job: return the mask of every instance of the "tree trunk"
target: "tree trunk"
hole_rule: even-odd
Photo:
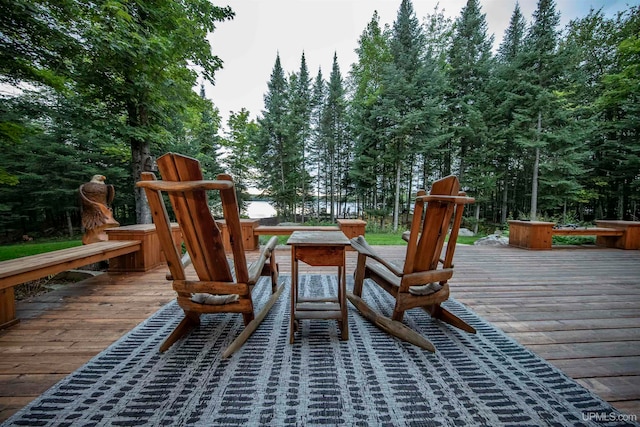
[[[67,225],[68,229],[69,237],[73,237],[73,226],[71,216],[69,211],[67,209],[65,212],[65,216],[67,221]]]
[[[140,181],[141,173],[144,171],[150,171],[152,168],[152,159],[150,153],[150,145],[146,142],[133,140],[131,143],[132,157],[132,171],[134,183]],[[136,208],[136,222],[139,224],[148,224],[152,223],[150,208],[147,199],[146,194],[142,188],[134,187],[134,192]]]
[[[625,219],[624,218],[624,209],[625,205],[624,200],[624,185],[622,181],[619,183],[618,190],[618,203],[617,208],[616,219],[621,220]]]
[[[401,184],[401,168],[400,161],[397,161],[396,166],[395,192],[394,199],[393,223],[393,232],[397,231],[398,227],[399,211],[400,188]]]
[[[475,221],[473,233],[477,235],[478,231],[480,216],[480,207],[479,203],[475,203]]]
[[[505,179],[503,183],[502,199],[501,220],[501,224],[506,224],[507,220],[508,204],[508,189],[507,180]]]
[[[537,218],[537,203],[538,181],[539,166],[540,156],[540,150],[539,146],[541,133],[541,125],[542,119],[541,112],[539,112],[538,115],[537,136],[538,140],[538,144],[535,149],[535,157],[533,169],[532,186],[531,203],[531,207],[530,220],[534,222]]]

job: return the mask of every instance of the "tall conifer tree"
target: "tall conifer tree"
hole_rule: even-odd
[[[428,132],[429,125],[434,113],[433,101],[430,97],[430,89],[429,76],[424,65],[425,41],[423,29],[415,15],[411,0],[402,0],[396,20],[393,26],[390,44],[392,60],[389,66],[385,68],[379,114],[385,128],[384,135],[388,140],[385,150],[385,160],[391,167],[394,193],[393,202],[393,229],[397,230],[399,221],[400,201],[403,174],[408,172],[411,176],[416,151]]]

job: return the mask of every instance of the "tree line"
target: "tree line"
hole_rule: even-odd
[[[207,35],[234,17],[233,10],[202,0],[129,1],[113,0],[87,3],[76,0],[17,0],[0,3],[0,144],[3,154],[0,164],[0,227],[5,240],[29,233],[71,232],[79,223],[78,186],[97,173],[107,175],[107,183],[116,184],[115,216],[122,224],[150,221],[145,195],[134,188],[142,170],[154,170],[154,158],[172,150],[199,158],[209,179],[223,170],[234,175],[242,201],[249,186],[261,188],[273,200],[281,218],[302,220],[310,216],[336,218],[355,205],[356,213],[397,227],[409,217],[414,192],[449,174],[458,174],[466,191],[477,199],[469,222],[491,226],[513,218],[637,219],[640,175],[640,143],[638,139],[638,94],[640,90],[640,15],[636,6],[609,18],[596,10],[561,29],[553,0],[540,0],[529,23],[517,7],[496,53],[478,0],[469,0],[457,18],[449,19],[437,8],[420,22],[409,0],[402,0],[394,24],[382,26],[376,12],[357,42],[358,59],[343,78],[336,56],[327,80],[320,69],[312,78],[303,52],[299,70],[287,74],[277,56],[264,98],[264,109],[255,121],[246,109],[231,114],[224,127],[218,110],[198,87],[199,78],[212,82],[223,61],[212,54]]]
[[[640,145],[638,138],[638,96],[640,88],[639,10],[636,6],[609,18],[595,10],[559,29],[560,16],[552,0],[540,0],[529,23],[516,5],[497,52],[492,52],[493,42],[478,0],[468,0],[457,19],[448,19],[438,7],[420,23],[409,0],[403,0],[393,25],[382,25],[376,13],[358,39],[357,60],[343,79],[336,58],[327,82],[320,69],[315,79],[310,78],[303,52],[298,71],[285,75],[278,56],[274,65],[255,142],[260,158],[261,186],[268,189],[282,212],[315,215],[324,210],[333,218],[344,214],[346,202],[355,203],[358,211],[370,218],[389,219],[395,229],[409,217],[414,192],[449,174],[458,175],[466,191],[477,199],[469,223],[491,227],[511,219],[554,219],[560,221],[588,221],[598,218],[639,219]]]

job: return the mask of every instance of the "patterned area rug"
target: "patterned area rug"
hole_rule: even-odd
[[[487,323],[455,300],[445,306],[477,329],[477,335],[471,335],[432,320],[421,309],[407,312],[405,323],[428,337],[439,350],[434,354],[397,340],[380,331],[349,305],[350,340],[340,341],[337,321],[303,321],[294,345],[288,344],[289,294],[286,289],[262,324],[241,350],[228,359],[221,359],[221,353],[242,329],[241,315],[203,315],[203,325],[163,354],[158,353],[158,346],[183,316],[179,308],[173,301],[89,362],[46,392],[3,424],[9,426],[123,425],[276,426],[342,425],[347,426],[560,426],[632,425],[616,418],[617,412],[609,405]],[[302,277],[302,290],[316,294],[335,294],[335,280],[331,275]],[[374,308],[388,315],[392,306],[390,296],[368,284],[364,299]],[[258,306],[268,300],[268,286],[261,286],[265,291],[256,298]]]

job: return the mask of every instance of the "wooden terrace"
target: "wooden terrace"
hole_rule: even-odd
[[[453,297],[588,388],[623,412],[640,415],[640,251],[596,248],[555,248],[550,251],[531,251],[509,247],[484,247],[459,245],[456,252],[456,272],[450,283]],[[174,298],[175,294],[165,276],[167,268],[159,267],[145,273],[108,273],[61,288],[17,304],[19,323],[0,332],[0,422],[91,358]],[[276,250],[276,258],[282,274],[291,274],[290,249]],[[400,246],[381,246],[376,248],[387,259],[402,259],[405,248]],[[352,274],[355,264],[356,252],[349,252],[347,272]],[[353,307],[348,315],[359,316]],[[313,273],[323,272],[315,267]],[[301,273],[307,271],[301,264]]]

